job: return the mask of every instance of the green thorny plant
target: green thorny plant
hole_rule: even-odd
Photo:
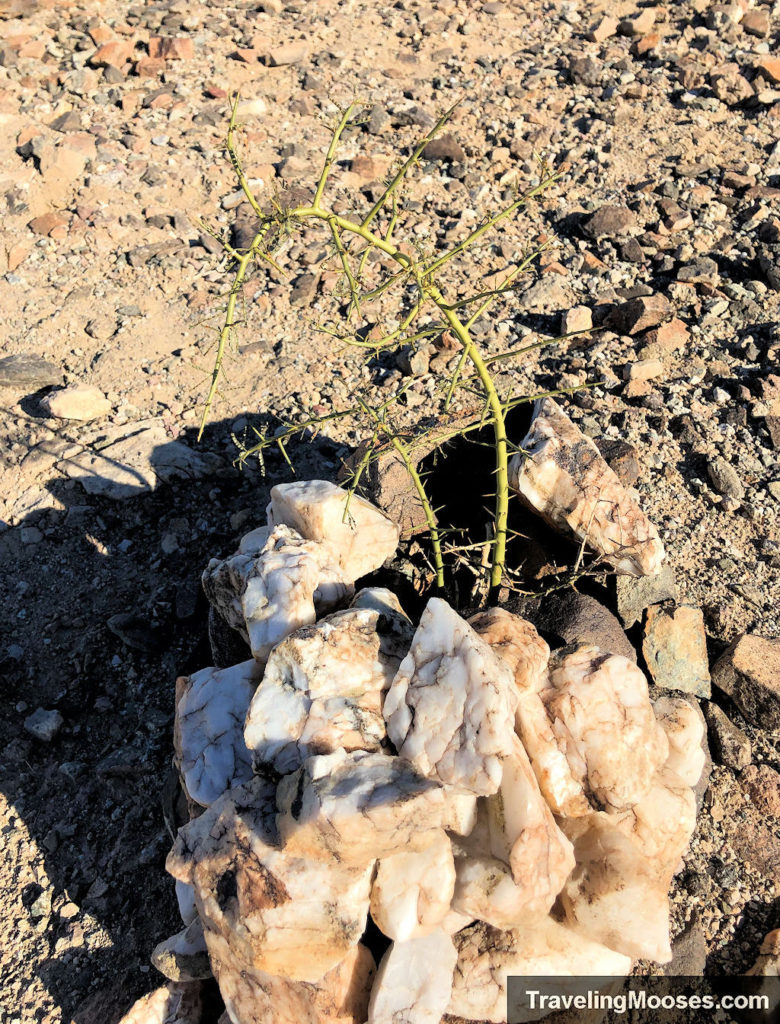
[[[242,251],[220,240],[235,272],[218,341],[213,370],[198,435],[200,439],[217,393],[225,355],[237,322],[237,304],[252,265],[263,263],[285,276],[274,256],[291,233],[308,222],[321,222],[333,242],[330,254],[338,259],[349,300],[345,315],[346,331],[322,326],[318,328],[346,344],[367,350],[368,359],[387,349],[395,349],[450,332],[462,349],[453,375],[444,382],[444,410],[449,411],[456,389],[467,386],[477,397],[473,422],[458,420],[450,433],[437,424],[436,443],[488,425],[492,428],[495,465],[494,517],[489,541],[490,559],[484,557],[485,545],[471,545],[483,550],[482,566],[489,562],[489,585],[494,594],[506,576],[506,554],[509,495],[508,460],[511,453],[520,450],[507,438],[506,417],[511,408],[540,396],[502,397],[489,367],[572,335],[548,339],[494,356],[483,356],[470,330],[496,299],[512,290],[518,278],[545,246],[522,257],[497,287],[450,303],[437,283],[438,272],[499,224],[511,217],[559,178],[542,163],[539,184],[517,195],[502,210],[486,219],[453,248],[433,256],[395,240],[394,233],[399,217],[399,193],[408,174],[420,160],[428,143],[442,130],[458,104],[446,111],[397,170],[376,202],[360,222],[336,213],[325,200],[326,187],[340,140],[347,129],[361,124],[354,103],[340,113],[311,202],[293,206],[282,193],[271,198],[270,211],[261,207],[244,172],[236,147],[238,95],[234,97],[225,146],[240,187],[260,222],[250,246]],[[277,445],[289,465],[285,444],[293,437],[322,427],[326,422],[351,418],[367,427],[370,439],[346,486],[352,496],[369,464],[392,446],[404,463],[423,508],[431,545],[433,568],[438,589],[444,587],[443,535],[413,456],[431,433],[431,428],[395,429],[388,415],[408,388],[408,382],[377,408],[355,394],[353,407],[287,424],[271,436],[257,432],[258,442],[249,448],[241,444],[240,464],[254,454],[261,459],[268,446]],[[361,317],[361,304],[398,285],[414,288],[398,327],[386,333],[373,331],[368,335],[349,326],[354,313]],[[387,257],[382,283],[369,289],[364,286],[368,256]],[[434,310],[435,322],[419,329],[415,326],[423,311]],[[461,380],[470,362],[478,387]]]

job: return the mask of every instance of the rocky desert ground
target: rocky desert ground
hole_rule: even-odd
[[[240,149],[259,199],[314,187],[339,109],[357,99],[365,119],[345,135],[328,186],[337,211],[365,211],[382,192],[382,184],[444,109],[459,101],[445,132],[424,156],[405,190],[395,234],[423,251],[454,245],[520,190],[538,183],[541,159],[560,175],[553,186],[446,273],[455,296],[492,288],[513,259],[548,244],[474,332],[488,356],[593,325],[594,332],[498,365],[505,394],[528,395],[568,388],[560,402],[637,495],[667,549],[669,597],[685,621],[673,635],[680,671],[671,685],[702,697],[713,765],[697,831],[675,890],[675,964],[680,973],[739,972],[754,963],[763,935],[780,926],[780,761],[777,720],[753,719],[709,679],[709,668],[744,634],[759,638],[754,675],[780,683],[780,4],[571,0],[400,0],[389,6],[350,0],[172,0],[168,2],[0,0],[0,329],[2,680],[0,919],[0,1020],[5,1024],[116,1024],[136,998],[163,982],[148,960],[156,943],[180,928],[172,881],[165,873],[177,783],[171,772],[174,679],[211,663],[200,575],[211,556],[228,554],[262,518],[271,484],[292,478],[280,453],[237,467],[238,446],[302,411],[323,417],[345,406],[358,387],[376,403],[407,384],[400,419],[436,412],[438,375],[454,355],[431,347],[372,363],[318,330],[343,300],[328,235],[307,228],[279,253],[286,275],[260,266],[243,289],[239,323],[203,439],[196,438],[230,279],[219,237],[238,248],[250,242],[255,215],[241,195],[224,148],[231,96],[239,90]],[[289,447],[299,476],[333,479],[363,436],[336,420],[312,442]],[[361,309],[366,328],[398,315],[391,295]],[[592,592],[617,611],[615,579],[601,579]],[[629,642],[643,659],[643,623],[624,619]]]

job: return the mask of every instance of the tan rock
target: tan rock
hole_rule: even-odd
[[[200,984],[183,984],[170,982],[140,998],[122,1018],[119,1024],[200,1024],[202,1009]]]
[[[97,387],[82,384],[69,387],[49,393],[40,402],[41,408],[49,415],[56,418],[83,421],[100,418],[108,414],[111,410],[111,404]]]
[[[627,364],[624,371],[624,379],[630,381],[644,381],[654,379],[664,374],[664,366],[660,359],[652,358],[640,360]]]
[[[660,570],[665,553],[657,532],[637,504],[635,499],[605,462],[594,443],[581,432],[552,399],[544,398],[536,402],[529,432],[520,443],[521,452],[513,456],[509,465],[509,484],[524,501],[555,528],[572,533],[622,573],[635,576],[654,575]]]
[[[667,689],[673,689],[709,698],[711,690],[703,615],[700,609],[687,606],[681,606],[668,610],[661,606],[651,606],[647,611],[644,631],[643,652],[650,674],[655,684]]]
[[[371,893],[370,913],[374,922],[385,935],[397,942],[402,942],[425,935],[438,928],[449,912],[455,885],[455,868],[451,842],[445,831],[434,833],[430,845],[419,852],[400,852],[381,859],[378,863]]]
[[[572,308],[563,314],[561,322],[561,334],[570,334],[576,332],[586,332],[591,330],[593,326],[592,312],[590,308],[586,306],[577,306]]]
[[[212,977],[202,922],[197,918],[180,932],[157,945],[151,956],[152,965],[166,977],[175,982],[190,982]]]
[[[227,1008],[228,1024],[349,1024],[364,1024],[367,1018],[369,999],[376,971],[374,960],[367,948],[361,944],[354,946],[336,966],[315,983],[296,981],[245,967],[234,955],[221,936],[212,942],[212,961],[222,997]]]
[[[470,833],[475,820],[476,800],[473,794],[444,786],[419,774],[406,760],[380,753],[338,751],[332,754],[309,758],[298,771],[281,779],[277,793],[279,835],[286,851],[301,857],[359,867],[400,851],[415,852],[426,848],[440,829],[448,829],[459,834]]]
[[[511,669],[444,600],[432,597],[423,613],[409,653],[402,663],[385,699],[384,714],[390,738],[401,757],[409,761],[422,775],[479,795],[487,795],[497,790],[501,780],[502,760],[512,752],[514,713],[518,700]]]
[[[494,607],[473,616],[468,620],[470,625],[510,667],[513,673],[515,685],[519,693],[537,692],[547,685],[547,668],[550,651],[549,647],[530,622],[501,608]]]
[[[363,933],[368,911],[373,861],[367,859],[359,869],[348,868],[334,861],[315,860],[279,846],[274,821],[276,805],[274,784],[258,776],[250,782],[227,792],[206,811],[180,830],[166,867],[174,877],[193,886],[198,911],[212,963],[215,957],[226,959],[226,946],[239,970],[261,971],[299,981],[316,982],[342,961],[355,946]]]
[[[598,42],[602,42],[616,33],[618,26],[618,20],[611,16],[605,15],[592,25],[588,33],[588,37],[591,41]]]
[[[756,63],[756,68],[760,74],[774,84],[780,84],[780,57],[763,56]]]
[[[780,975],[780,929],[774,929],[765,936],[759,950],[759,955],[755,963],[746,973],[750,976],[760,976],[776,978]]]
[[[111,40],[99,46],[89,59],[89,63],[94,67],[114,66],[121,69],[132,57],[133,46],[131,42],[118,40]]]
[[[733,699],[746,719],[754,726],[772,731],[780,730],[780,639],[769,639],[745,633],[728,648],[718,660],[712,670],[712,682]]]

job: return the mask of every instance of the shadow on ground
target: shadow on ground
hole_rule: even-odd
[[[227,422],[210,425],[204,449],[215,451],[214,472],[203,480],[175,479],[146,494],[117,501],[87,494],[81,484],[59,477],[46,483],[54,508],[40,508],[0,536],[0,582],[7,633],[0,643],[0,687],[6,712],[0,725],[0,790],[4,797],[5,864],[0,866],[0,914],[8,946],[3,985],[11,1020],[48,1021],[54,1005],[74,1024],[114,1024],[138,996],[164,981],[148,963],[154,944],[180,928],[172,880],[165,875],[164,860],[171,844],[160,799],[171,766],[174,678],[210,664],[200,574],[210,557],[234,551],[238,536],[263,522],[270,484],[291,478],[282,456],[269,456],[265,481],[253,467],[240,473],[230,464],[236,454]],[[339,467],[329,441],[291,447],[290,456],[302,475],[335,478]],[[25,719],[38,708],[59,711],[65,722],[51,743],[34,738],[24,728]],[[25,993],[36,975],[49,993],[28,1006],[12,993]],[[30,870],[36,846],[44,871]],[[166,455],[163,445],[150,459],[153,465]],[[195,448],[194,436],[179,438]]]

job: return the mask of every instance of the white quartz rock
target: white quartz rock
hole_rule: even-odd
[[[368,587],[360,590],[352,600],[350,607],[355,608],[368,608],[384,614],[397,614],[408,618],[405,613],[397,596],[387,588],[377,587]]]
[[[169,983],[139,998],[118,1024],[200,1024],[202,1013],[201,984],[168,982]]]
[[[328,547],[302,538],[294,530],[282,525],[272,529],[259,552],[253,542],[246,553],[239,553],[223,561],[212,560],[202,576],[204,589],[210,601],[228,624],[239,631],[249,643],[254,657],[263,665],[274,645],[291,633],[348,600],[354,592],[352,581],[346,579]]]
[[[184,925],[188,925],[197,918],[197,908],[195,902],[195,896],[193,887],[186,883],[176,880],[175,883],[175,892],[180,914]]]
[[[695,787],[700,780],[706,759],[705,753],[702,743],[705,731],[705,725],[701,715],[686,699],[669,696],[664,696],[655,701],[654,706],[655,715],[666,734],[669,745],[669,754],[664,767],[677,774],[687,786]]]
[[[592,808],[584,792],[582,783],[574,774],[567,758],[565,750],[560,747],[540,692],[530,690],[521,694],[516,713],[516,730],[528,754],[541,791],[547,804],[556,815],[568,817],[577,817],[589,814]]]
[[[579,935],[547,916],[528,926],[511,930],[499,930],[479,921],[454,935],[458,956],[448,1013],[471,1020],[506,1022],[507,1004],[507,977],[511,975],[542,976],[559,975],[582,976],[624,976],[631,969],[631,959],[607,948],[597,942]]]
[[[424,611],[409,653],[402,663],[385,700],[384,713],[389,736],[400,754],[422,774],[482,796],[495,792],[500,784],[503,759],[511,753],[517,697],[511,669],[443,599],[432,598]]]
[[[244,738],[257,763],[270,764],[282,775],[296,770],[307,756],[338,750],[380,750],[386,734],[381,701],[411,643],[412,629],[407,618],[395,611],[383,613],[364,607],[338,612],[292,634],[274,648],[269,657],[262,682],[252,700],[246,718]]]
[[[665,767],[655,775],[649,792],[637,803],[614,817],[616,826],[635,843],[642,854],[655,862],[659,876],[669,882],[678,869],[696,825],[696,800],[692,789],[674,772]]]
[[[671,959],[668,889],[675,868],[645,855],[632,835],[629,820],[620,825],[613,814],[595,813],[587,818],[563,823],[574,844],[576,865],[561,894],[560,900],[568,926],[580,935],[597,941],[614,950],[634,959],[645,958],[664,964]]]
[[[207,950],[203,926],[197,917],[181,931],[156,946],[151,956],[151,962],[157,970],[172,981],[185,982],[208,978],[212,976]]]
[[[317,982],[295,981],[244,966],[234,955],[222,936],[215,936],[211,948],[211,959],[230,1022],[234,1024],[364,1024],[367,1018],[369,997],[376,972],[376,965],[368,949],[360,943],[352,947],[340,962]]]
[[[530,622],[501,608],[494,607],[470,617],[469,624],[512,669],[516,688],[521,695],[528,692],[537,692],[547,686],[547,668],[550,652],[549,646]]]
[[[226,790],[249,780],[252,774],[251,757],[243,738],[243,725],[249,705],[262,674],[256,662],[251,660],[227,669],[219,670],[212,668],[203,669],[182,682],[175,715],[174,742],[178,764],[188,795],[198,803],[207,807]]]
[[[358,942],[365,927],[370,897],[372,860],[357,870],[335,862],[300,857],[279,846],[275,825],[275,787],[260,777],[226,793],[201,815],[181,829],[166,864],[170,874],[194,887],[197,907],[210,956],[225,942],[239,966],[282,976],[298,981],[316,982],[338,964]]]
[[[277,485],[271,489],[271,499],[267,512],[268,523],[273,526],[283,523],[291,527],[307,540],[320,542],[330,548],[346,579],[352,582],[378,568],[395,553],[399,540],[399,528],[372,504],[355,494],[350,496],[348,492],[327,481],[311,480]]]
[[[536,402],[529,431],[520,444],[521,451],[512,457],[509,464],[509,485],[555,528],[571,533],[612,564],[618,572],[634,576],[654,575],[659,572],[666,553],[656,530],[639,507],[635,498],[605,462],[594,442],[580,431],[552,398],[542,398]]]
[[[370,912],[375,923],[385,935],[397,942],[402,942],[425,935],[439,927],[449,912],[455,884],[455,869],[451,842],[445,831],[435,832],[429,846],[418,852],[400,852],[381,859],[378,863],[371,894]]]
[[[452,937],[438,929],[424,936],[392,944],[380,963],[369,1006],[368,1024],[439,1024],[449,1002],[452,988],[452,978],[457,956]]]
[[[589,644],[556,651],[550,662],[550,688],[541,694],[558,746],[564,752],[573,776],[582,786],[595,808],[618,811],[637,803],[650,789],[653,778],[668,757],[668,741],[654,714],[645,677],[637,666],[623,656],[606,654]]]
[[[298,771],[281,779],[277,792],[279,834],[286,851],[313,861],[322,859],[358,867],[400,851],[412,852],[424,849],[439,829],[447,829],[463,835],[472,830],[475,818],[476,799],[471,793],[444,786],[419,774],[406,760],[381,753],[336,751],[332,754],[308,758]]]
[[[514,736],[512,755],[505,760],[502,781],[497,793],[486,799],[490,838],[490,853],[510,866],[515,883],[526,895],[528,913],[547,914],[574,865],[572,845],[560,830],[542,795],[521,740]]]

